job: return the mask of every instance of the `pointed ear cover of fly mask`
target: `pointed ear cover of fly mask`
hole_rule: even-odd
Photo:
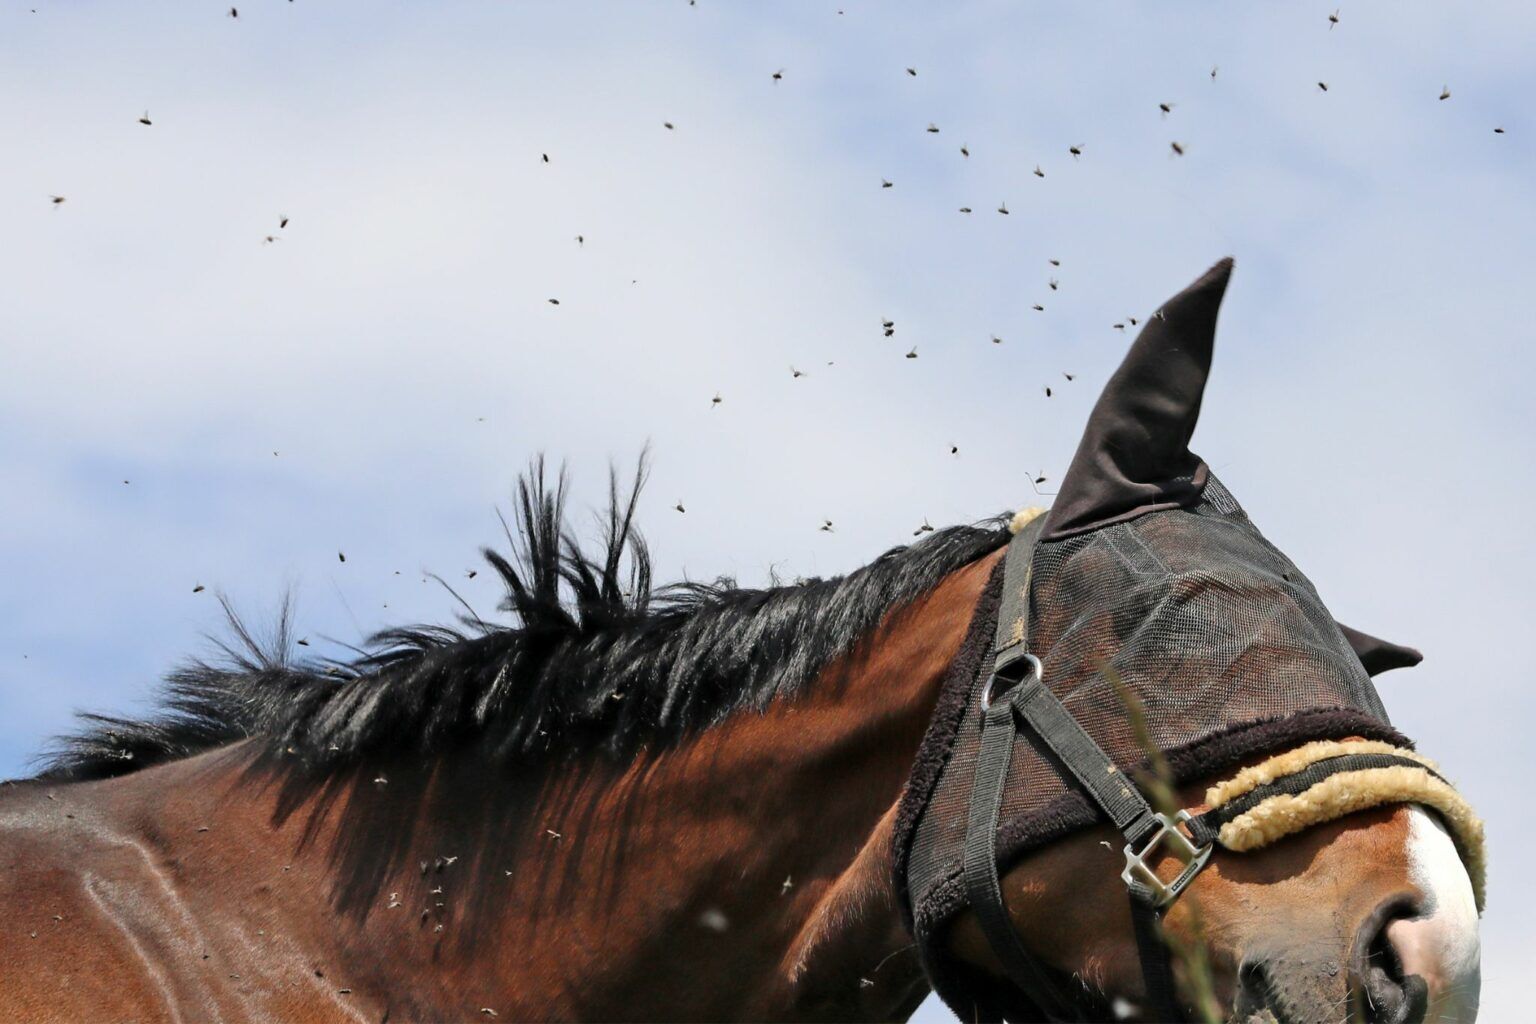
[[[1205,463],[1189,450],[1212,361],[1217,314],[1234,264],[1225,258],[1154,313],[1105,387],[1093,411],[1050,514],[1042,540],[1059,539],[1154,511],[1188,505],[1198,498],[1210,473]]]
[[[1423,660],[1423,654],[1414,648],[1396,644],[1373,636],[1339,623],[1339,629],[1364,666],[1369,675],[1374,676],[1390,670],[1415,666]]]

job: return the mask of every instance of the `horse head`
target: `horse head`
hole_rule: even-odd
[[[1021,1019],[1086,1019],[1403,1022],[1472,1020],[1478,1003],[1478,918],[1483,898],[1481,825],[1436,768],[1392,727],[1370,676],[1419,661],[1418,652],[1336,624],[1307,578],[1262,535],[1205,463],[1189,449],[1211,363],[1217,314],[1233,265],[1226,259],[1154,313],[1100,397],[1050,513],[1020,526],[1000,575],[992,671],[964,681],[947,719],[942,702],[929,743],[948,744],[943,769],[916,777],[908,798],[918,802],[903,876],[917,933],[937,988],[958,1012]]]

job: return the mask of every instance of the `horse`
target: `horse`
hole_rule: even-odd
[[[31,778],[0,785],[0,1018],[33,1021],[905,1020],[933,985],[900,881],[915,765],[952,677],[975,674],[978,644],[1022,515],[938,530],[845,576],[749,590],[728,580],[656,587],[635,519],[645,463],[625,489],[613,477],[601,544],[584,547],[566,523],[566,484],[537,461],[519,484],[510,555],[484,552],[505,585],[510,624],[489,623],[467,609],[456,625],[395,628],[348,661],[295,659],[286,613],[265,639],[232,615],[221,658],[192,662],[166,676],[160,711],[142,720],[90,714]],[[1349,810],[1244,853],[1218,847],[1159,923],[1169,947],[1199,953],[1178,968],[1181,1013],[1243,1021],[1472,1021],[1478,1002],[1477,906],[1465,848],[1442,813],[1405,800]],[[1008,925],[1029,953],[1100,1012],[1133,1021],[1153,1018],[1120,869],[1120,833],[1102,817],[997,864]],[[1008,987],[1009,971],[971,908],[933,937],[936,952],[991,985]],[[1218,786],[1276,754],[1270,749],[1177,768],[1167,781],[1180,806],[1203,813]],[[1138,415],[1156,418],[1158,403],[1200,401],[1159,376],[1169,354],[1131,351]],[[1353,631],[1343,634],[1367,670],[1411,663],[1409,651]],[[1069,477],[1044,523],[1083,504]],[[1184,866],[1168,852],[1146,861],[1165,880]],[[1362,738],[1342,725],[1334,741]]]

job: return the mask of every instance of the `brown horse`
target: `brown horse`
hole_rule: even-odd
[[[561,490],[545,491],[538,472],[523,486],[516,565],[495,557],[517,625],[395,631],[353,663],[290,664],[285,633],[263,646],[237,625],[231,665],[194,665],[170,676],[166,712],[150,722],[98,718],[36,777],[0,788],[0,1019],[32,1021],[905,1019],[930,990],[892,880],[897,806],[943,685],[1010,537],[1005,520],[941,531],[843,578],[751,592],[726,585],[651,590],[644,550],[630,529],[634,500],[614,501],[605,549],[587,559],[563,531]],[[1235,1021],[1471,1021],[1478,1001],[1476,916],[1468,875],[1438,818],[1399,804],[1348,815],[1249,853],[1219,851],[1165,920],[1170,939],[1207,949],[1216,998]],[[1119,836],[1106,827],[1081,831],[1022,856],[1003,875],[1009,915],[1031,952],[1128,1019],[1141,1019],[1142,981],[1120,874]],[[985,974],[998,966],[969,914],[949,929],[948,952]],[[1183,806],[1201,810],[1211,773],[1182,787]]]

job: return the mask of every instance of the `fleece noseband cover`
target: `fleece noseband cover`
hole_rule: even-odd
[[[1377,741],[1360,740],[1310,742],[1246,768],[1208,790],[1205,799],[1210,810],[1200,817],[1216,825],[1213,837],[1223,848],[1239,853],[1258,850],[1297,832],[1360,811],[1384,805],[1413,803],[1436,811],[1444,823],[1468,871],[1478,912],[1485,906],[1486,857],[1482,821],[1430,760],[1412,750]]]

